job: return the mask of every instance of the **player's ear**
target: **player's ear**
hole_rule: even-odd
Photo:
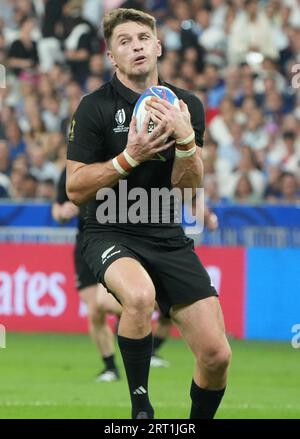
[[[157,55],[159,58],[162,54],[162,45],[160,40],[157,40]]]
[[[108,49],[107,54],[108,58],[113,66],[116,67],[117,67],[117,64],[113,55],[111,51],[109,50]]]

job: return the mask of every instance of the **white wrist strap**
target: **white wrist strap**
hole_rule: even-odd
[[[133,167],[137,167],[140,163],[138,162],[130,156],[126,150],[126,148],[123,152],[125,158],[129,164]]]
[[[176,140],[176,144],[179,145],[186,145],[192,141],[195,137],[195,135],[194,130],[188,137],[182,140]]]
[[[117,171],[117,172],[123,176],[126,176],[130,174],[122,168],[118,161],[117,157],[116,156],[113,160],[112,158],[112,163],[114,167]]]
[[[194,155],[197,149],[197,147],[195,146],[190,149],[185,151],[184,150],[180,150],[176,148],[175,150],[175,154],[177,158],[185,158],[190,157]]]

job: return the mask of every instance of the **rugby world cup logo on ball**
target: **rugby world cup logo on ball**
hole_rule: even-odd
[[[147,114],[147,110],[145,109],[145,105],[147,101],[154,97],[167,100],[168,102],[177,107],[180,108],[178,99],[176,95],[172,90],[167,87],[163,86],[154,86],[149,88],[141,95],[136,104],[132,115],[136,117],[136,124],[137,132],[140,132],[145,118]],[[148,126],[148,133],[151,133],[155,127],[155,124],[151,119]]]

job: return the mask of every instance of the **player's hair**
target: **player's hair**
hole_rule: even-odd
[[[127,22],[131,21],[141,23],[151,28],[154,34],[156,34],[156,21],[154,17],[144,12],[135,9],[117,8],[106,13],[102,23],[103,27],[103,31],[105,40],[108,47],[110,46],[110,42],[113,31],[117,25]]]

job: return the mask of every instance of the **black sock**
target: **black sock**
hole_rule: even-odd
[[[165,341],[165,339],[163,338],[157,337],[159,336],[154,336],[153,339],[153,350],[152,354],[155,355],[156,352]]]
[[[192,403],[190,415],[190,419],[213,419],[221,401],[225,391],[225,388],[221,390],[211,390],[203,389],[196,385],[193,379],[190,392]]]
[[[112,369],[116,369],[115,361],[115,357],[113,353],[112,355],[105,357],[103,357],[103,361],[105,365],[105,368],[110,370]]]
[[[148,395],[148,380],[152,347],[152,332],[149,335],[141,339],[133,339],[125,337],[119,335],[118,338],[119,347],[121,352],[127,377],[129,388],[132,405],[132,418],[136,418],[137,414],[142,411],[147,411],[149,418],[153,418],[153,409],[150,403]]]

